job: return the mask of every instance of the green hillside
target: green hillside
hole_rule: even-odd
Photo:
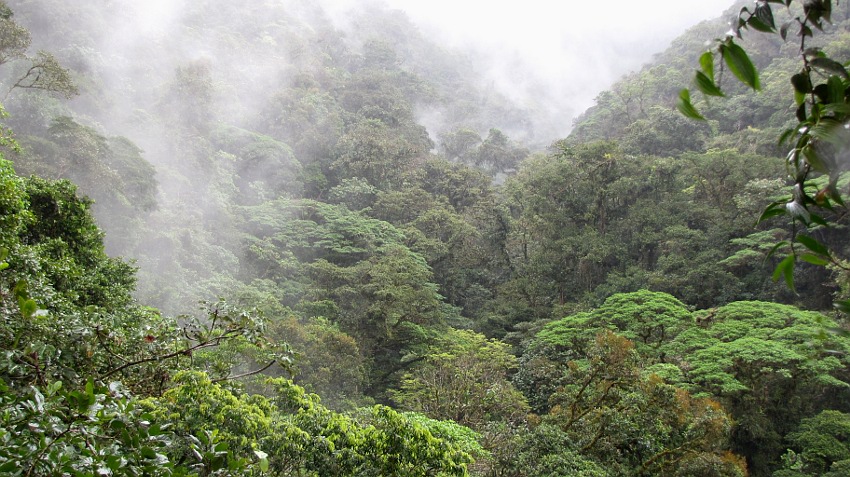
[[[316,2],[280,1],[243,5],[210,0],[147,5],[105,1],[8,0],[0,3],[0,89],[3,93],[0,171],[0,475],[561,476],[839,476],[850,467],[850,341],[845,314],[833,309],[850,298],[846,155],[840,141],[850,77],[839,62],[850,60],[850,7],[843,2],[739,2],[721,19],[705,21],[687,31],[643,68],[620,79],[577,119],[570,136],[547,141],[547,97],[519,105],[493,89],[474,53],[445,48],[418,30],[403,12],[367,1],[342,22]],[[792,159],[778,137],[822,117],[835,126]],[[805,56],[793,34],[757,33],[769,7],[774,25],[821,26],[805,39]],[[733,51],[727,18],[753,19]],[[700,122],[680,113],[683,87],[689,89]],[[759,92],[739,81],[750,62],[758,70]],[[801,94],[801,62],[812,87]],[[707,69],[707,44],[721,49]],[[696,70],[712,78],[694,85]]]

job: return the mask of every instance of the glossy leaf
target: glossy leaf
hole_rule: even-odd
[[[764,25],[768,27],[770,32],[773,32],[775,29],[775,22],[771,7],[765,3],[759,3],[755,8],[755,17]]]
[[[843,81],[836,75],[833,75],[829,77],[827,84],[829,93],[829,103],[843,103],[845,95],[845,89]]]
[[[824,112],[829,113],[845,115],[850,115],[850,104],[843,102],[837,103],[832,103],[824,105]]]
[[[813,145],[807,145],[802,151],[806,159],[806,161],[814,170],[825,173],[829,173],[829,168],[826,164],[825,160]]]
[[[818,241],[806,235],[802,234],[798,234],[796,237],[796,241],[800,243],[813,252],[820,255],[826,256],[830,256],[829,250],[822,244]]]
[[[755,16],[751,16],[747,21],[748,27],[752,28],[758,31],[768,33],[772,33],[775,29],[769,25],[765,23],[759,18]]]
[[[827,57],[817,57],[809,60],[809,63],[814,67],[820,70],[833,74],[838,75],[845,79],[850,79],[850,76],[842,64]]]
[[[679,95],[679,99],[677,103],[677,109],[685,116],[692,119],[701,120],[706,120],[696,109],[691,103],[689,91],[686,89],[681,90]]]
[[[758,219],[757,223],[760,223],[768,219],[777,216],[786,214],[785,203],[776,202],[769,205],[764,211]]]
[[[697,88],[704,94],[711,96],[716,96],[721,97],[725,95],[714,82],[707,76],[701,71],[697,71],[695,76],[695,80]]]
[[[799,73],[791,76],[791,82],[794,87],[795,91],[804,94],[809,94],[812,90],[812,86],[810,78],[808,74],[804,73]]]
[[[811,133],[812,137],[825,141],[840,147],[847,143],[848,137],[847,129],[845,127],[844,123],[830,119],[822,119],[816,126],[811,129]]]
[[[721,45],[720,50],[723,58],[730,71],[742,82],[756,90],[760,90],[760,83],[757,71],[745,50],[730,40],[729,42]]]

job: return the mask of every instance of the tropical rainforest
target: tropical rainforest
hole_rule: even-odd
[[[0,449],[0,476],[500,476],[838,477],[850,475],[850,247],[848,227],[850,88],[850,5],[829,0],[737,2],[722,18],[697,24],[641,69],[622,77],[576,120],[568,137],[547,138],[542,103],[521,103],[489,86],[474,56],[436,44],[400,11],[370,3],[340,24],[316,2],[182,2],[177,12],[146,21],[144,2],[108,1],[0,0]]]

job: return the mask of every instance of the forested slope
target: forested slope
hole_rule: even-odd
[[[698,24],[642,70],[621,79],[576,121],[572,134],[541,149],[543,112],[497,95],[466,53],[446,50],[423,36],[403,13],[372,3],[340,22],[317,3],[269,1],[245,6],[209,0],[146,8],[125,2],[63,2],[40,0],[1,3],[0,81],[5,95],[2,177],[2,302],[4,450],[0,451],[0,471],[11,474],[156,475],[388,475],[779,476],[840,475],[850,460],[846,439],[850,341],[830,304],[848,293],[847,269],[800,265],[793,290],[770,279],[779,257],[768,253],[794,226],[779,220],[756,224],[766,204],[788,193],[777,136],[793,122],[793,48],[755,35],[745,45],[762,73],[763,91],[756,95],[730,84],[726,96],[701,105],[707,122],[693,122],[674,110],[680,89],[688,86],[706,42],[729,28],[721,19]],[[848,6],[840,4],[818,42],[835,56],[850,50]],[[812,233],[839,256],[848,257],[845,221],[839,210],[833,226]]]

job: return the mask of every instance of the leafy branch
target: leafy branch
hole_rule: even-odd
[[[107,371],[99,377],[102,381],[129,368],[135,367],[146,363],[163,362],[183,356],[191,356],[197,351],[208,348],[218,347],[227,342],[239,339],[244,339],[259,344],[265,344],[262,335],[262,322],[248,313],[244,312],[233,314],[227,312],[225,303],[221,301],[209,314],[209,325],[196,322],[183,327],[181,332],[187,344],[179,349],[171,352],[142,358],[130,361],[123,359],[124,363]],[[290,361],[291,357],[274,355],[268,363],[256,370],[240,374],[217,379],[215,382],[237,379],[254,375],[264,372],[276,363],[284,364]],[[116,357],[120,357],[106,347],[110,354]],[[147,338],[153,341],[155,337],[151,336]]]
[[[830,57],[818,47],[810,47],[807,41],[831,22],[832,0],[757,0],[754,7],[742,7],[731,31],[723,38],[714,40],[714,46],[700,57],[700,68],[695,75],[695,86],[706,96],[725,96],[715,77],[714,59],[717,55],[738,80],[754,90],[760,90],[758,72],[745,50],[734,41],[742,38],[744,29],[778,35],[787,42],[792,33],[798,38],[801,69],[789,78],[792,86],[796,105],[795,117],[798,124],[782,133],[778,143],[789,145],[785,163],[792,186],[791,197],[769,204],[761,216],[759,222],[781,215],[789,217],[793,227],[790,241],[778,242],[769,255],[784,247],[790,251],[778,264],[773,275],[774,282],[783,278],[790,289],[794,289],[793,270],[800,261],[819,266],[832,266],[846,271],[846,265],[823,244],[809,234],[802,233],[797,225],[809,230],[830,226],[846,217],[846,205],[838,186],[839,177],[845,170],[837,159],[838,153],[850,145],[850,75],[842,63]],[[683,89],[677,107],[682,114],[695,120],[705,120],[691,101],[690,91]],[[785,7],[792,18],[777,28],[772,4]],[[850,310],[850,302],[842,302],[835,305],[842,311]],[[821,176],[829,178],[824,182],[815,180]],[[833,214],[832,218],[825,218],[824,211]]]

